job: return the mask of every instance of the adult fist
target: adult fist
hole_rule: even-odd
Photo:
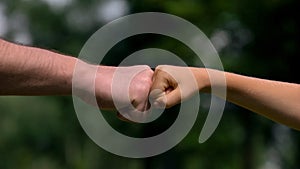
[[[153,72],[149,66],[132,66],[130,67],[105,67],[108,69],[99,70],[99,75],[96,79],[96,94],[98,101],[99,107],[106,109],[116,109],[122,114],[118,114],[120,119],[124,119],[123,117],[131,121],[138,122],[143,122],[147,117],[148,112],[147,111],[150,106],[148,99],[149,94],[152,83],[152,78]]]
[[[101,109],[110,110],[116,110],[122,114],[118,114],[119,118],[128,120],[136,122],[143,122],[144,119],[147,118],[148,112],[145,110],[148,110],[150,106],[148,99],[149,94],[152,83],[152,78],[153,72],[149,66],[138,66],[122,67],[100,66],[90,66],[92,65],[84,66],[83,64],[82,68],[84,73],[82,73],[81,81],[79,83],[79,89],[80,98],[89,103],[93,104],[97,104]],[[95,103],[94,99],[96,96],[97,103]]]
[[[182,101],[187,99],[200,90],[198,86],[195,75],[196,75],[196,68],[182,67],[165,65],[161,65],[156,68],[153,77],[153,83],[151,88],[150,97],[155,107],[164,108],[164,107],[169,108],[181,102]]]

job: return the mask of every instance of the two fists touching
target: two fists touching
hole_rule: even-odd
[[[239,75],[237,74],[210,69],[190,67],[183,67],[164,65],[160,65],[153,72],[149,66],[113,67],[99,66],[96,77],[95,92],[99,106],[103,109],[116,109],[122,113],[122,117],[119,113],[120,118],[138,122],[142,121],[148,116],[149,108],[169,108],[189,98],[197,92],[210,92],[212,87],[226,89],[227,95],[225,96],[216,92],[215,95],[235,104],[250,110],[277,122],[284,124],[293,128],[300,129],[300,85],[298,84],[268,80]],[[219,78],[225,78],[222,80]]]
[[[132,121],[143,121],[148,115],[150,107],[159,108],[169,108],[192,96],[192,95],[200,90],[199,86],[203,87],[203,85],[197,83],[194,76],[197,76],[197,68],[181,67],[165,65],[157,66],[154,72],[149,66],[114,67],[104,66],[99,66],[98,69],[95,82],[95,92],[98,104],[100,108],[113,110],[116,109],[120,112],[122,112],[122,117],[119,113],[120,118],[124,119],[124,117]]]
[[[217,89],[226,89],[227,96],[215,92],[214,94],[235,104],[243,107],[275,121],[284,124],[293,128],[300,129],[300,84],[275,81],[250,77],[222,71],[201,68],[169,66],[165,65],[156,67],[154,72],[147,66],[115,67],[91,65],[73,57],[59,54],[46,50],[14,44],[0,39],[0,95],[22,95],[26,96],[45,95],[71,95],[75,93],[81,98],[87,102],[92,101],[92,104],[96,104],[103,109],[117,109],[127,119],[134,121],[140,121],[147,117],[149,108],[153,107],[164,108],[168,108],[173,106],[188,98],[197,92],[210,92],[210,88]],[[74,69],[79,65],[79,69]]]

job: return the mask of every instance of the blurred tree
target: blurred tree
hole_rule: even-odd
[[[3,0],[0,3],[0,36],[8,40],[58,51],[73,56],[77,56],[85,41],[99,28],[108,22],[118,17],[131,13],[150,11],[164,12],[176,15],[190,21],[201,29],[211,40],[218,51],[226,70],[248,75],[270,79],[300,83],[299,72],[299,34],[300,23],[298,15],[299,1],[293,0],[281,1],[277,0],[269,1],[265,0],[243,1],[231,0],[227,1],[217,0],[186,0],[170,1],[147,0],[141,1],[135,0]],[[227,104],[221,123],[212,138],[202,144],[197,143],[200,130],[207,114],[209,96],[201,95],[201,110],[195,125],[190,133],[181,143],[171,150],[158,156],[144,159],[129,159],[113,155],[101,149],[91,141],[81,128],[76,117],[70,97],[0,97],[0,168],[33,168],[44,169],[69,168],[82,169],[105,168],[170,168],[185,168],[189,169],[204,168],[218,168],[227,169],[241,168],[246,169],[259,168],[263,169],[276,168],[299,168],[298,159],[300,155],[299,133],[231,104]],[[175,40],[166,37],[154,35],[142,35],[129,38],[121,42],[108,53],[104,61],[105,64],[116,65],[128,55],[137,50],[150,47],[162,48],[174,52],[192,66],[198,65],[193,58],[194,54],[187,47]],[[157,121],[147,125],[136,125],[119,122],[112,113],[104,114],[108,121],[119,131],[129,135],[138,136],[151,136],[163,131],[170,126],[176,117],[176,113],[171,115],[175,108],[166,112]]]

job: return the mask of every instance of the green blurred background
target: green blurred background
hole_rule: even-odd
[[[163,154],[154,157],[143,159],[133,159],[120,157],[106,152],[91,141],[82,129],[77,119],[72,103],[71,97],[32,97],[4,96],[0,97],[0,169],[97,169],[101,168],[156,169],[174,168],[197,169],[203,168],[218,169],[295,169],[300,167],[299,161],[300,153],[300,134],[296,131],[275,123],[263,117],[239,107],[228,103],[221,121],[216,131],[208,141],[202,144],[197,142],[209,105],[209,95],[202,95],[202,100],[197,122],[184,140],[174,148]],[[225,1],[219,0],[125,0],[0,0],[0,37],[12,41],[53,50],[76,57],[86,40],[103,25],[121,16],[133,13],[149,11],[163,12],[173,14],[188,20],[200,28],[211,40],[218,51],[226,71],[268,79],[300,83],[299,70],[300,19],[299,14],[300,6],[298,0],[257,0],[247,1],[229,0]],[[180,56],[191,66],[197,65],[193,57],[193,53],[183,45],[172,39],[156,35],[139,35],[125,40],[118,44],[109,53],[103,63],[109,65],[117,65],[124,57],[137,50],[149,47],[156,47],[169,50]],[[176,107],[164,113],[158,121],[148,125],[127,124],[116,119],[114,113],[105,113],[106,117],[115,128],[128,135],[143,136],[148,136],[164,131],[176,118]]]

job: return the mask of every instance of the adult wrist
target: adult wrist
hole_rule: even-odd
[[[76,63],[76,70],[74,71],[73,78],[73,94],[74,94],[79,97],[83,100],[90,104],[95,105],[95,101],[97,101],[98,106],[102,108],[112,107],[111,102],[112,98],[111,93],[111,86],[113,73],[115,72],[115,67],[94,65],[86,63],[80,60]]]
[[[86,97],[86,95],[89,95],[94,93],[93,89],[92,88],[95,81],[95,78],[97,70],[97,66],[95,65],[89,64],[81,60],[77,59],[76,64],[75,62],[74,68],[72,74],[72,89],[73,94],[74,94],[80,97]]]

